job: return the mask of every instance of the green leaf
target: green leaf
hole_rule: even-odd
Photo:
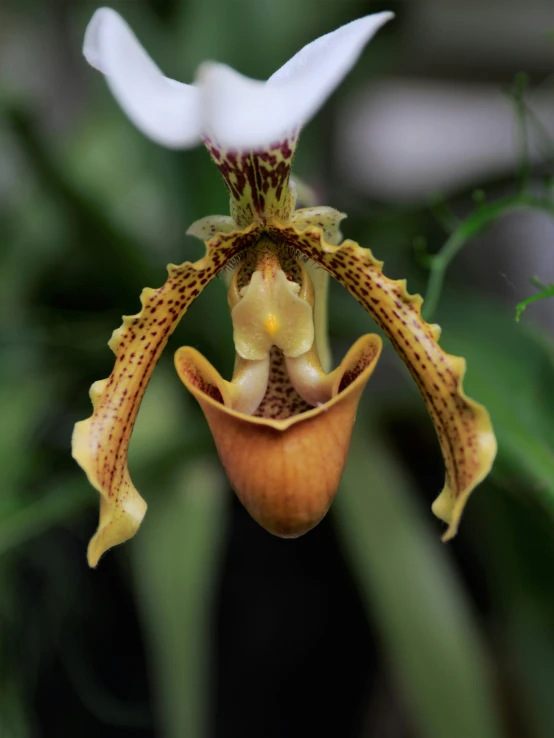
[[[0,515],[6,506],[11,507],[17,495],[18,488],[28,470],[30,439],[36,419],[46,404],[48,397],[49,384],[35,377],[33,382],[14,383],[16,369],[10,367],[10,371],[0,371],[0,405],[2,409],[3,431],[0,435],[0,467],[2,471],[2,494],[0,498]],[[0,357],[6,364],[10,358],[2,352]]]
[[[134,571],[141,613],[146,631],[154,677],[152,683],[156,692],[161,733],[168,738],[206,735],[208,684],[207,666],[209,662],[210,615],[224,520],[223,478],[209,462],[198,461],[184,466],[164,494],[156,496],[141,527],[140,534],[132,542]]]
[[[7,553],[17,546],[22,544],[53,526],[71,518],[80,512],[87,505],[93,502],[95,498],[93,491],[84,476],[77,479],[64,480],[51,489],[47,489],[40,498],[12,508],[3,512],[0,518],[0,556]]]
[[[498,457],[494,469],[498,472],[506,471],[510,476],[516,475],[524,485],[525,493],[533,495],[554,517],[554,447],[552,443],[552,390],[554,379],[553,347],[536,331],[528,330],[514,323],[507,309],[495,308],[494,304],[473,299],[453,297],[452,293],[440,313],[443,332],[441,343],[446,350],[466,358],[468,365],[465,387],[468,394],[484,404],[490,412],[499,445]]]
[[[432,531],[430,510],[427,522],[416,506],[414,496],[398,464],[386,446],[370,434],[352,446],[341,490],[335,503],[343,545],[350,559],[371,618],[377,623],[391,667],[403,691],[412,714],[417,736],[428,738],[498,738],[501,733],[494,703],[484,644],[464,595],[462,586],[448,557],[448,548],[439,543],[439,530]]]
[[[550,284],[542,289],[540,292],[527,298],[521,302],[516,306],[516,322],[519,322],[521,315],[525,310],[529,304],[539,300],[554,296],[554,284]]]
[[[7,681],[3,680],[0,684],[0,735],[4,738],[31,738],[36,735],[37,726],[33,720],[32,711],[28,710],[15,682]]]

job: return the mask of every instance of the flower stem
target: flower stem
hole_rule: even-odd
[[[530,303],[550,297],[554,296],[554,284],[550,284],[538,293],[527,298],[521,302],[516,306],[516,322],[519,322],[521,315]]]
[[[493,203],[480,207],[471,215],[451,234],[437,254],[430,260],[430,275],[426,292],[423,312],[425,319],[429,320],[436,310],[440,297],[447,269],[451,262],[465,244],[488,227],[509,213],[521,210],[532,210],[544,212],[554,217],[554,202],[528,194],[520,194],[500,199]]]

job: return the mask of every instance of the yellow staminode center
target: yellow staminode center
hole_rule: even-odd
[[[301,289],[300,285],[288,279],[281,268],[267,268],[262,270],[255,270],[252,274],[248,285],[240,289],[238,302],[231,311],[235,347],[238,355],[246,360],[254,361],[261,360],[268,356],[272,346],[276,346],[282,350],[285,356],[299,356],[311,349],[314,339],[314,318],[311,304],[300,296]]]
[[[278,332],[280,325],[277,317],[273,314],[268,314],[264,322],[264,326],[268,334],[272,336]]]

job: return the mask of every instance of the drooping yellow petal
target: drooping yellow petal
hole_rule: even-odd
[[[296,537],[313,528],[326,513],[336,493],[345,463],[359,399],[379,357],[382,343],[378,335],[366,335],[357,341],[333,375],[329,401],[311,409],[299,398],[302,407],[295,407],[286,391],[276,417],[270,402],[264,408],[263,403],[254,417],[233,410],[229,385],[209,362],[193,348],[185,347],[176,351],[175,364],[180,378],[202,407],[214,438],[220,458],[235,492],[254,519],[270,532],[281,537]],[[283,375],[275,371],[281,364],[275,363],[272,373],[277,384]]]
[[[349,240],[344,241],[339,247],[325,243],[321,228],[308,228],[302,232],[292,227],[274,223],[269,230],[325,269],[346,287],[379,324],[409,369],[421,392],[436,428],[446,466],[446,479],[444,488],[433,504],[433,512],[449,525],[442,539],[447,541],[455,535],[464,506],[471,491],[483,480],[490,470],[496,453],[496,441],[489,415],[484,407],[466,396],[463,389],[463,379],[465,372],[465,359],[446,354],[438,344],[440,330],[438,326],[426,324],[421,315],[422,297],[408,294],[405,280],[392,281],[383,275],[381,262],[375,259],[370,251]]]
[[[76,424],[72,442],[73,456],[87,474],[90,482],[101,493],[100,522],[97,532],[89,544],[88,555],[89,564],[94,567],[103,553],[109,548],[126,540],[134,535],[145,513],[146,504],[132,483],[127,466],[127,454],[131,434],[145,388],[155,365],[169,337],[186,310],[213,277],[235,256],[250,245],[258,236],[257,225],[243,231],[230,234],[219,234],[208,242],[205,256],[196,262],[168,266],[169,279],[160,289],[144,289],[141,296],[142,309],[137,315],[124,317],[122,326],[113,333],[109,345],[116,356],[115,368],[109,378],[93,383],[90,393],[93,406],[93,416]]]
[[[263,221],[273,217],[288,221],[293,208],[295,196],[289,182],[290,172],[297,140],[297,135],[292,135],[263,149],[252,151],[237,151],[223,148],[208,138],[203,139],[212,158],[222,174],[231,195],[231,215],[239,226],[244,227],[256,220]]]

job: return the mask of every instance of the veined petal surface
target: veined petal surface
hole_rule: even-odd
[[[267,83],[247,78],[226,65],[208,61],[200,67],[197,80],[202,99],[202,107],[206,115],[207,133],[225,147],[247,150],[263,147],[296,132],[323,104],[354,64],[365,46],[382,26],[394,16],[389,12],[381,12],[361,18],[315,40],[302,49],[270,77]]]
[[[196,262],[168,266],[168,281],[158,289],[145,288],[141,296],[142,309],[137,315],[124,317],[123,325],[113,333],[109,345],[116,357],[115,367],[109,378],[93,383],[90,393],[93,406],[93,416],[76,424],[72,444],[73,456],[87,474],[89,480],[101,495],[100,521],[98,530],[89,545],[88,556],[90,566],[96,566],[100,557],[107,549],[132,537],[138,528],[146,510],[146,504],[132,483],[127,466],[128,448],[133,427],[148,380],[169,337],[186,310],[208,283],[235,256],[250,245],[258,236],[256,225],[248,229],[230,234],[219,234],[207,243],[206,255]]]
[[[103,73],[114,96],[131,120],[144,134],[163,146],[171,148],[187,148],[197,145],[201,139],[202,120],[198,90],[193,86],[180,83],[165,77],[145,51],[128,25],[117,12],[109,8],[100,8],[94,14],[86,30],[83,49],[84,56],[91,65]]]
[[[382,273],[382,263],[374,258],[369,249],[363,249],[355,242],[346,239],[339,247],[325,242],[321,228],[308,228],[300,232],[293,227],[274,224],[272,228],[275,234],[325,269],[349,290],[381,327],[404,362],[415,380],[435,425],[445,462],[446,474],[445,486],[433,505],[433,512],[449,525],[442,539],[446,541],[455,535],[464,506],[471,491],[489,473],[496,454],[496,441],[489,415],[484,407],[466,396],[463,389],[463,379],[465,372],[465,359],[446,354],[438,344],[439,326],[426,324],[421,315],[422,297],[408,294],[405,280],[391,281]]]

